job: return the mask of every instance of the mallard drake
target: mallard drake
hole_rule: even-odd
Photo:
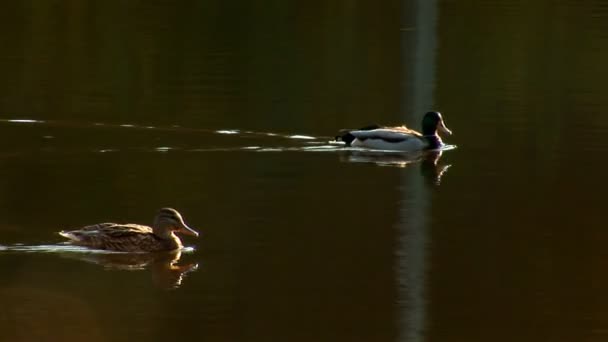
[[[68,243],[98,249],[128,252],[146,252],[167,251],[181,249],[183,246],[180,239],[174,233],[181,233],[198,237],[198,233],[186,225],[180,213],[174,209],[170,208],[161,208],[155,218],[152,227],[142,225],[134,224],[103,223],[87,226],[77,230],[65,231],[58,232],[60,235],[69,239]]]
[[[440,148],[443,144],[442,140],[437,134],[438,130],[448,135],[453,134],[446,126],[443,120],[442,115],[438,112],[427,112],[424,116],[422,122],[422,133],[415,131],[404,126],[392,127],[385,127],[377,125],[370,125],[357,130],[342,130],[338,136],[336,136],[336,141],[343,141],[347,146],[368,148],[370,149],[391,150],[411,152],[425,150],[432,150]]]

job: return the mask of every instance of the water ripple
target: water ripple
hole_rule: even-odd
[[[18,244],[8,245],[0,245],[0,251],[5,252],[14,252],[37,253],[60,253],[71,252],[95,254],[141,254],[139,253],[129,253],[117,251],[99,250],[68,244],[52,244],[32,245]],[[193,253],[196,249],[192,247],[185,247],[180,250],[181,253]]]
[[[234,129],[212,129],[184,127],[177,124],[168,125],[163,127],[150,125],[140,125],[132,123],[117,123],[113,124],[101,122],[83,123],[67,121],[46,121],[31,119],[13,118],[15,119],[0,119],[0,123],[19,124],[27,123],[32,124],[42,124],[54,127],[59,127],[70,130],[94,129],[113,130],[153,130],[161,132],[167,132],[196,134],[196,137],[189,137],[191,146],[170,146],[173,137],[167,136],[163,144],[159,146],[132,146],[112,147],[108,146],[104,147],[93,147],[77,150],[72,147],[66,149],[47,149],[43,152],[89,152],[99,153],[122,152],[153,152],[157,153],[180,152],[219,152],[242,151],[265,152],[327,152],[350,151],[367,151],[371,153],[401,153],[397,151],[371,150],[360,148],[346,147],[343,142],[330,141],[332,137],[288,133],[268,132]],[[200,147],[192,146],[192,142],[200,136],[201,143],[213,140],[213,147]],[[48,141],[56,141],[62,138],[60,134],[56,133],[52,135],[46,135],[42,138]],[[223,137],[218,147],[218,140],[215,135],[233,136],[233,141]],[[453,145],[445,145],[442,150],[449,150],[457,147]],[[254,140],[253,144],[242,144],[246,140]],[[137,136],[134,132],[131,136]]]
[[[237,130],[217,130],[216,133],[221,134],[226,134],[228,135],[237,134],[241,133]]]
[[[44,123],[45,121],[29,119],[3,119],[5,120],[0,120],[1,122],[18,123]]]

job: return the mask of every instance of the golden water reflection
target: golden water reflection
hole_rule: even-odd
[[[198,269],[198,263],[188,263],[178,264],[182,255],[182,251],[177,251],[150,253],[90,253],[68,252],[60,253],[60,256],[71,259],[75,259],[102,266],[107,270],[114,271],[124,270],[131,271],[138,271],[151,270],[153,284],[164,289],[174,289],[180,287],[185,275]]]

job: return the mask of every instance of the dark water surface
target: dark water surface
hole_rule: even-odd
[[[608,75],[608,1],[431,1],[339,2],[111,1],[15,1],[2,5],[0,71],[0,341],[155,341],[178,340],[245,341],[605,341],[608,337],[608,237],[604,181],[608,162],[608,101],[605,86]],[[56,231],[104,221],[151,223],[157,209],[174,206],[202,236],[182,239],[189,248],[179,255],[129,256],[90,252],[60,244]],[[440,109],[454,135],[443,140],[458,147],[430,156],[349,152],[327,143],[338,129],[379,122],[419,127],[423,112]]]

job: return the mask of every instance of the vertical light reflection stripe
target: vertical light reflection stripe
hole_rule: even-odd
[[[413,172],[404,172],[401,181],[401,199],[400,222],[398,228],[399,237],[396,254],[398,297],[398,341],[420,342],[425,340],[425,331],[428,325],[427,303],[429,299],[426,291],[430,241],[429,242],[428,217],[430,209],[430,196],[419,173]],[[404,122],[410,125],[418,125],[423,113],[433,109],[433,93],[434,89],[438,11],[436,0],[414,0],[415,10],[413,19],[410,13],[404,13],[403,22],[409,15],[414,24],[414,31],[402,30],[402,57],[412,64],[403,63],[402,85],[406,92],[403,97],[402,111]],[[409,0],[404,0],[403,7],[407,12]]]

